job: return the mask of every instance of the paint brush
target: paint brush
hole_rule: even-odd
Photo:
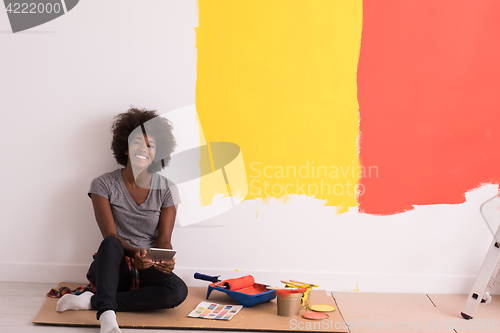
[[[289,281],[295,284],[299,284],[308,285],[312,287],[319,287],[319,285],[310,283],[302,282],[294,280],[291,280]]]
[[[289,291],[302,289],[304,288],[298,288],[294,287],[290,288],[286,287],[267,286],[266,285],[266,289],[271,290],[291,290]]]
[[[302,284],[294,283],[290,281],[284,280],[282,280],[280,281],[286,285],[286,287],[297,288],[306,288],[310,285],[306,284]]]
[[[283,288],[271,286],[266,286],[266,289],[270,290],[274,290],[277,292],[296,293],[300,293],[305,292],[308,290],[305,288]]]

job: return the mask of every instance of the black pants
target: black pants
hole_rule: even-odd
[[[97,289],[96,293],[91,299],[92,309],[97,310],[97,320],[106,310],[123,311],[140,311],[158,309],[172,308],[179,305],[186,299],[188,292],[186,284],[174,273],[166,274],[159,271],[154,267],[139,271],[140,283],[140,288],[135,290],[129,290],[130,274],[125,258],[123,245],[116,237],[108,236],[102,242],[95,258],[90,267],[90,279]]]

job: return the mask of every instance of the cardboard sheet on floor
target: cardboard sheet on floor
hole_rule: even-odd
[[[309,331],[332,332],[348,332],[348,330],[342,327],[342,319],[338,310],[329,313],[329,319],[325,322],[308,320],[301,317],[285,317],[277,316],[277,305],[276,300],[241,309],[239,313],[229,321],[221,320],[212,320],[186,317],[200,302],[205,300],[207,288],[203,287],[189,288],[188,298],[179,306],[173,309],[160,310],[147,312],[131,312],[127,313],[121,312],[117,313],[117,319],[120,326],[126,328],[153,328],[217,330],[283,331]],[[99,322],[95,319],[95,311],[68,311],[61,313],[55,311],[57,299],[47,298],[33,322],[39,324],[74,326],[98,326]],[[333,298],[324,291],[320,290],[313,290],[311,296],[311,304],[329,304],[337,307]],[[223,293],[213,291],[208,301],[228,305],[237,305],[236,301]],[[68,286],[74,289],[82,284],[62,283],[58,286]]]
[[[423,294],[388,294],[351,292],[347,293],[340,293],[334,292],[333,295],[336,302],[345,321],[349,326],[350,332],[354,333],[390,331],[399,332],[414,332],[455,333],[452,328],[447,328],[440,324],[436,326],[435,323],[444,323],[447,318],[436,308],[427,295]]]
[[[500,296],[496,295],[492,295],[492,300],[490,304],[479,304],[472,320],[466,320],[462,318],[461,313],[466,302],[468,295],[429,294],[429,297],[436,306],[440,313],[446,317],[448,320],[442,323],[443,326],[449,326],[455,329],[456,332],[461,333],[475,331],[500,332]]]

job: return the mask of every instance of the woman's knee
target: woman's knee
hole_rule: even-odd
[[[177,288],[178,289],[177,302],[176,306],[180,305],[187,297],[188,295],[188,288],[184,281],[179,278],[179,282]]]
[[[103,239],[103,240],[100,245],[98,252],[107,251],[105,252],[112,251],[116,251],[121,254],[125,253],[124,252],[124,248],[123,245],[119,239],[117,237],[113,236],[108,236]]]
[[[178,278],[174,279],[170,285],[163,287],[164,293],[162,296],[165,303],[165,308],[172,308],[177,306],[181,304],[187,297],[188,293],[188,289],[185,283],[181,279],[177,277]]]

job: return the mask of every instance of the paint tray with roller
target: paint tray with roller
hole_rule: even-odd
[[[237,278],[220,281],[218,276],[213,276],[197,273],[195,273],[194,278],[213,282],[208,287],[206,299],[208,299],[213,290],[222,292],[233,298],[241,305],[245,307],[250,307],[257,304],[269,301],[277,297],[275,291],[266,289],[267,285],[258,283],[256,283],[252,275],[245,276]]]

